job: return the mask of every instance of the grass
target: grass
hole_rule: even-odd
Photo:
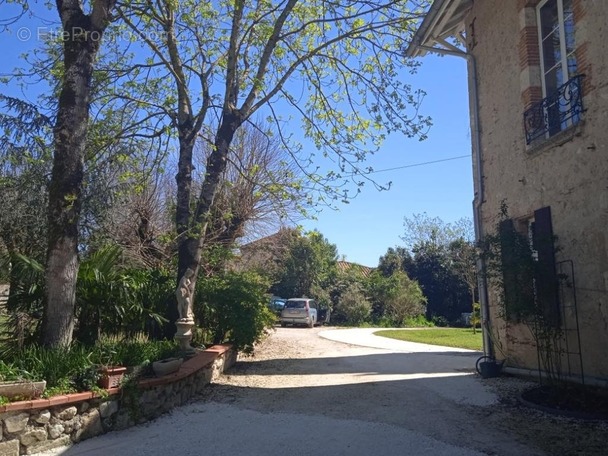
[[[430,328],[432,329],[409,330],[383,330],[373,333],[379,336],[406,341],[436,345],[450,347],[478,350],[482,350],[482,334],[479,329],[474,335],[472,329],[468,328]]]

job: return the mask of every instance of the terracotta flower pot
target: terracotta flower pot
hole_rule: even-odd
[[[123,378],[126,371],[126,367],[118,366],[105,366],[100,369],[101,377],[98,382],[98,385],[102,388],[108,389],[118,387]]]

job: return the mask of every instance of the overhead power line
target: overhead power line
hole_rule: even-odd
[[[471,157],[471,155],[462,155],[460,156],[451,157],[432,161],[400,166],[396,167],[377,170],[372,171],[364,174],[373,174],[377,173],[397,170],[434,164],[444,162]]]

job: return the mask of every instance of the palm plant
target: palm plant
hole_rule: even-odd
[[[163,291],[162,276],[151,271],[127,269],[122,263],[121,250],[116,246],[107,246],[91,254],[81,265],[77,285],[77,313],[78,323],[75,335],[77,340],[88,345],[94,344],[102,334],[132,334],[144,330],[150,321],[162,323],[164,319],[159,312],[158,300],[167,295],[172,287],[165,279]],[[150,288],[158,293],[156,300],[148,298]]]
[[[95,251],[84,258],[79,269],[76,293],[76,319],[75,339],[86,345],[93,345],[102,333],[130,335],[140,331],[150,330],[150,323],[162,324],[164,320],[162,316],[163,307],[172,293],[173,285],[172,279],[168,274],[155,270],[128,269],[123,263],[120,247],[108,246]],[[11,286],[7,310],[6,322],[0,330],[0,355],[14,353],[40,341],[44,293],[44,267],[35,260],[21,255],[16,254],[2,259],[10,270]]]
[[[44,292],[44,267],[37,261],[20,254],[7,255],[2,256],[2,261],[10,272],[10,293],[6,309],[7,313],[5,323],[0,329],[0,357],[4,358],[38,341],[41,333]]]

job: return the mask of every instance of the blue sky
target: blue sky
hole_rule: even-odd
[[[432,217],[439,217],[449,223],[464,217],[472,217],[473,187],[466,70],[466,60],[455,57],[441,57],[429,55],[422,59],[422,66],[415,76],[407,75],[408,81],[415,87],[425,90],[427,94],[422,106],[421,113],[432,117],[433,123],[428,139],[422,142],[396,135],[389,137],[382,148],[369,162],[375,170],[393,168],[441,160],[464,155],[468,157],[447,161],[377,173],[376,177],[380,183],[393,181],[390,191],[378,192],[369,186],[349,205],[341,205],[339,211],[324,210],[318,215],[317,220],[301,223],[308,230],[317,229],[332,243],[337,245],[340,256],[345,254],[346,260],[373,267],[377,266],[379,257],[390,247],[403,244],[399,236],[403,234],[403,219],[417,213],[425,212]]]
[[[377,192],[372,185],[367,185],[359,196],[349,204],[341,204],[338,211],[325,209],[313,220],[301,222],[306,230],[318,229],[331,243],[336,244],[340,255],[346,256],[346,260],[369,266],[377,266],[379,257],[390,247],[403,244],[399,237],[403,232],[403,219],[425,211],[430,217],[439,217],[448,222],[472,215],[473,188],[466,74],[466,62],[459,58],[427,55],[416,75],[405,74],[406,82],[427,92],[420,114],[432,116],[433,124],[428,139],[422,142],[397,135],[389,137],[380,151],[367,161],[376,171],[393,168],[402,168],[373,174],[379,183],[393,182],[390,191]],[[8,72],[20,63],[18,55],[36,45],[36,36],[19,35],[19,26],[38,21],[29,19],[14,27],[12,34],[0,33],[0,47],[3,51],[3,60],[0,66],[0,74]],[[408,166],[465,156],[468,157],[418,166]],[[51,24],[44,24],[43,32],[56,28]],[[33,102],[35,98],[30,92],[28,98]],[[45,10],[43,15],[49,17]]]

